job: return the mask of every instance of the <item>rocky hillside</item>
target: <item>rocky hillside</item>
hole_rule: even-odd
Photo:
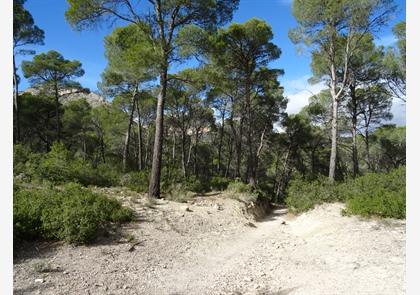
[[[80,99],[85,98],[89,105],[94,108],[99,106],[104,105],[109,103],[105,98],[99,94],[92,92],[87,88],[81,89],[71,89],[60,91],[60,102],[63,104],[69,103],[68,102]],[[39,95],[42,91],[46,91],[38,88],[28,88],[22,93],[29,93],[33,95]]]

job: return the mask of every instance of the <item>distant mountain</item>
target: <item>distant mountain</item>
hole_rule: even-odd
[[[99,94],[92,92],[87,88],[80,89],[68,89],[59,91],[60,98],[60,102],[64,105],[68,102],[85,98],[89,105],[93,108],[109,104],[109,103],[104,97]],[[29,93],[33,95],[39,95],[43,91],[47,92],[51,92],[50,91],[38,88],[31,87],[33,88],[28,88],[22,92],[24,93]]]

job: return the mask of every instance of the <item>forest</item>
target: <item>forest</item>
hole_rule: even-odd
[[[135,214],[119,202],[98,193],[95,188],[122,187],[147,196],[150,200],[163,199],[182,202],[210,192],[230,191],[248,194],[254,201],[280,204],[297,213],[306,211],[321,203],[338,201],[346,204],[345,214],[405,219],[405,202],[406,128],[391,123],[393,103],[406,104],[406,49],[405,20],[396,24],[392,31],[397,41],[394,46],[378,46],[374,38],[392,19],[396,6],[393,0],[357,1],[293,0],[292,10],[297,26],[289,29],[289,37],[298,49],[305,49],[311,56],[312,83],[323,83],[325,89],[311,96],[308,103],[299,113],[290,114],[286,111],[289,101],[282,83],[283,69],[271,67],[272,62],[282,58],[282,49],[274,43],[272,26],[262,19],[252,18],[242,23],[231,22],[240,0],[67,0],[67,9],[63,17],[75,31],[98,30],[102,27],[111,28],[103,43],[107,64],[98,83],[98,92],[93,92],[76,81],[85,74],[82,61],[68,59],[59,51],[36,52],[48,32],[37,26],[24,0],[13,0],[14,169],[14,237],[15,241],[39,239],[86,243],[95,240],[99,228],[132,220]],[[24,77],[31,86],[25,90],[19,87]],[[26,56],[20,64],[15,61],[18,56]]]

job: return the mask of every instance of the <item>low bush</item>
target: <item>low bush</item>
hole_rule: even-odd
[[[120,179],[119,184],[132,190],[140,193],[144,193],[148,191],[148,186],[149,182],[150,172],[145,170],[146,171],[140,171],[127,173],[121,176]]]
[[[260,192],[258,190],[254,190],[249,184],[246,184],[237,179],[237,180],[233,181],[229,183],[227,188],[226,191],[227,196],[232,197],[230,198],[236,199],[243,202],[247,204],[253,202],[255,203],[260,196]]]
[[[227,187],[226,191],[233,193],[252,193],[253,191],[252,187],[249,185],[244,183],[239,180],[235,180],[235,181],[230,182]]]
[[[309,181],[299,178],[291,181],[287,194],[286,203],[290,210],[298,213],[312,209],[315,205],[327,202],[336,202],[334,201],[346,202],[346,208],[344,213],[365,216],[375,216],[399,218],[405,218],[405,212],[406,206],[405,199],[405,167],[401,167],[388,173],[369,173],[354,179],[348,179],[341,183],[330,184],[326,178],[319,179],[314,181]]]
[[[308,181],[302,178],[298,178],[291,181],[288,188],[286,200],[285,200],[288,207],[290,211],[298,213],[312,209],[315,205],[327,202],[342,201],[340,194],[337,193],[337,185],[329,183],[328,178],[320,178],[316,180],[312,181]]]
[[[63,240],[72,243],[88,243],[94,241],[100,230],[106,230],[111,223],[121,223],[131,221],[134,214],[132,210],[121,206],[121,205],[116,199],[112,199],[100,194],[94,193],[78,184],[71,183],[66,185],[61,189],[57,189],[44,187],[40,188],[25,188],[19,185],[15,185],[14,192],[13,217],[14,223],[14,238],[18,240],[49,239],[47,240]]]
[[[166,194],[166,199],[177,202],[181,202],[184,203],[193,198],[193,197],[197,194],[193,192],[186,189],[184,185],[181,183],[177,183],[172,185],[167,189]]]
[[[345,213],[351,214],[355,214],[363,216],[376,216],[397,218],[402,219],[406,217],[406,186],[405,167],[401,167],[388,173],[370,173],[342,185],[343,189],[343,194],[346,193],[347,197]]]
[[[50,151],[44,155],[31,152],[27,147],[19,145],[14,145],[14,175],[20,179],[22,174],[26,181],[38,181],[42,182],[45,180],[58,184],[69,182],[76,182],[85,185],[110,186],[118,184],[119,174],[115,169],[106,164],[102,163],[94,167],[91,163],[79,158],[74,158],[62,143],[56,142],[52,146]]]
[[[217,190],[221,191],[226,190],[228,186],[231,181],[229,178],[219,176],[215,176],[211,178],[210,177],[209,183],[210,189],[213,190]]]

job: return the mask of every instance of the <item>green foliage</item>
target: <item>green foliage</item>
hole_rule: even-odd
[[[346,213],[355,214],[363,216],[376,216],[397,218],[401,219],[406,217],[406,181],[405,166],[392,171],[389,173],[369,173],[362,177],[360,177],[343,185],[343,193],[346,193],[347,197],[346,208]]]
[[[371,164],[375,171],[388,171],[390,170],[406,164],[406,127],[395,127],[395,125],[386,125],[375,130],[372,135],[373,136],[371,151]]]
[[[222,191],[227,189],[231,181],[231,179],[224,177],[218,176],[214,176],[210,178],[209,183],[208,181],[211,190],[218,190]]]
[[[23,174],[33,180],[41,181],[46,180],[58,184],[69,182],[76,182],[83,185],[112,186],[118,183],[119,174],[115,168],[103,163],[100,164],[95,167],[89,162],[84,161],[80,158],[74,157],[71,154],[61,142],[55,142],[52,146],[50,152],[44,155],[31,152],[27,147],[19,145],[14,145],[14,175]]]
[[[301,178],[296,179],[291,182],[286,199],[286,203],[290,210],[294,212],[302,212],[311,209],[316,205],[326,202],[346,202],[346,208],[345,213],[366,216],[376,216],[398,218],[405,218],[405,166],[387,173],[369,173],[355,179],[349,179],[341,183],[332,184],[325,178],[320,179],[313,181],[307,181]]]
[[[193,198],[196,194],[192,191],[188,191],[185,186],[181,183],[175,183],[170,186],[167,190],[166,199],[173,201],[184,203]]]
[[[132,209],[123,208],[118,201],[99,194],[94,193],[87,189],[83,188],[77,184],[71,183],[66,185],[62,189],[54,188],[26,188],[15,185],[14,190],[13,221],[14,219],[14,238],[18,240],[48,239],[51,240],[63,240],[72,243],[88,243],[94,241],[100,230],[106,230],[111,223],[116,223],[129,222],[134,217]]]
[[[43,45],[44,35],[44,31],[35,25],[32,15],[23,7],[23,0],[14,0],[13,3],[13,47],[14,49],[18,47],[33,44]],[[24,50],[19,53],[33,53],[33,51]]]
[[[291,181],[289,187],[287,191],[286,203],[289,208],[292,212],[302,212],[311,209],[316,205],[325,202],[344,201],[338,193],[337,195],[337,186],[330,183],[326,177],[322,177],[314,181],[308,181],[302,178],[298,178]]]
[[[51,50],[46,53],[42,53],[33,57],[33,61],[22,61],[22,68],[25,78],[28,78],[32,84],[54,83],[60,88],[69,84],[73,86],[75,85],[71,79],[75,77],[79,77],[84,75],[84,71],[80,62],[76,60],[71,61],[65,59],[58,51]]]
[[[229,183],[227,188],[226,191],[233,193],[252,193],[253,190],[251,186],[247,184],[246,184],[239,180],[235,180],[235,181]]]
[[[122,186],[128,187],[130,189],[137,192],[144,193],[148,191],[148,187],[150,175],[150,171],[142,171],[138,172],[133,172],[127,173],[121,176],[119,184]]]

